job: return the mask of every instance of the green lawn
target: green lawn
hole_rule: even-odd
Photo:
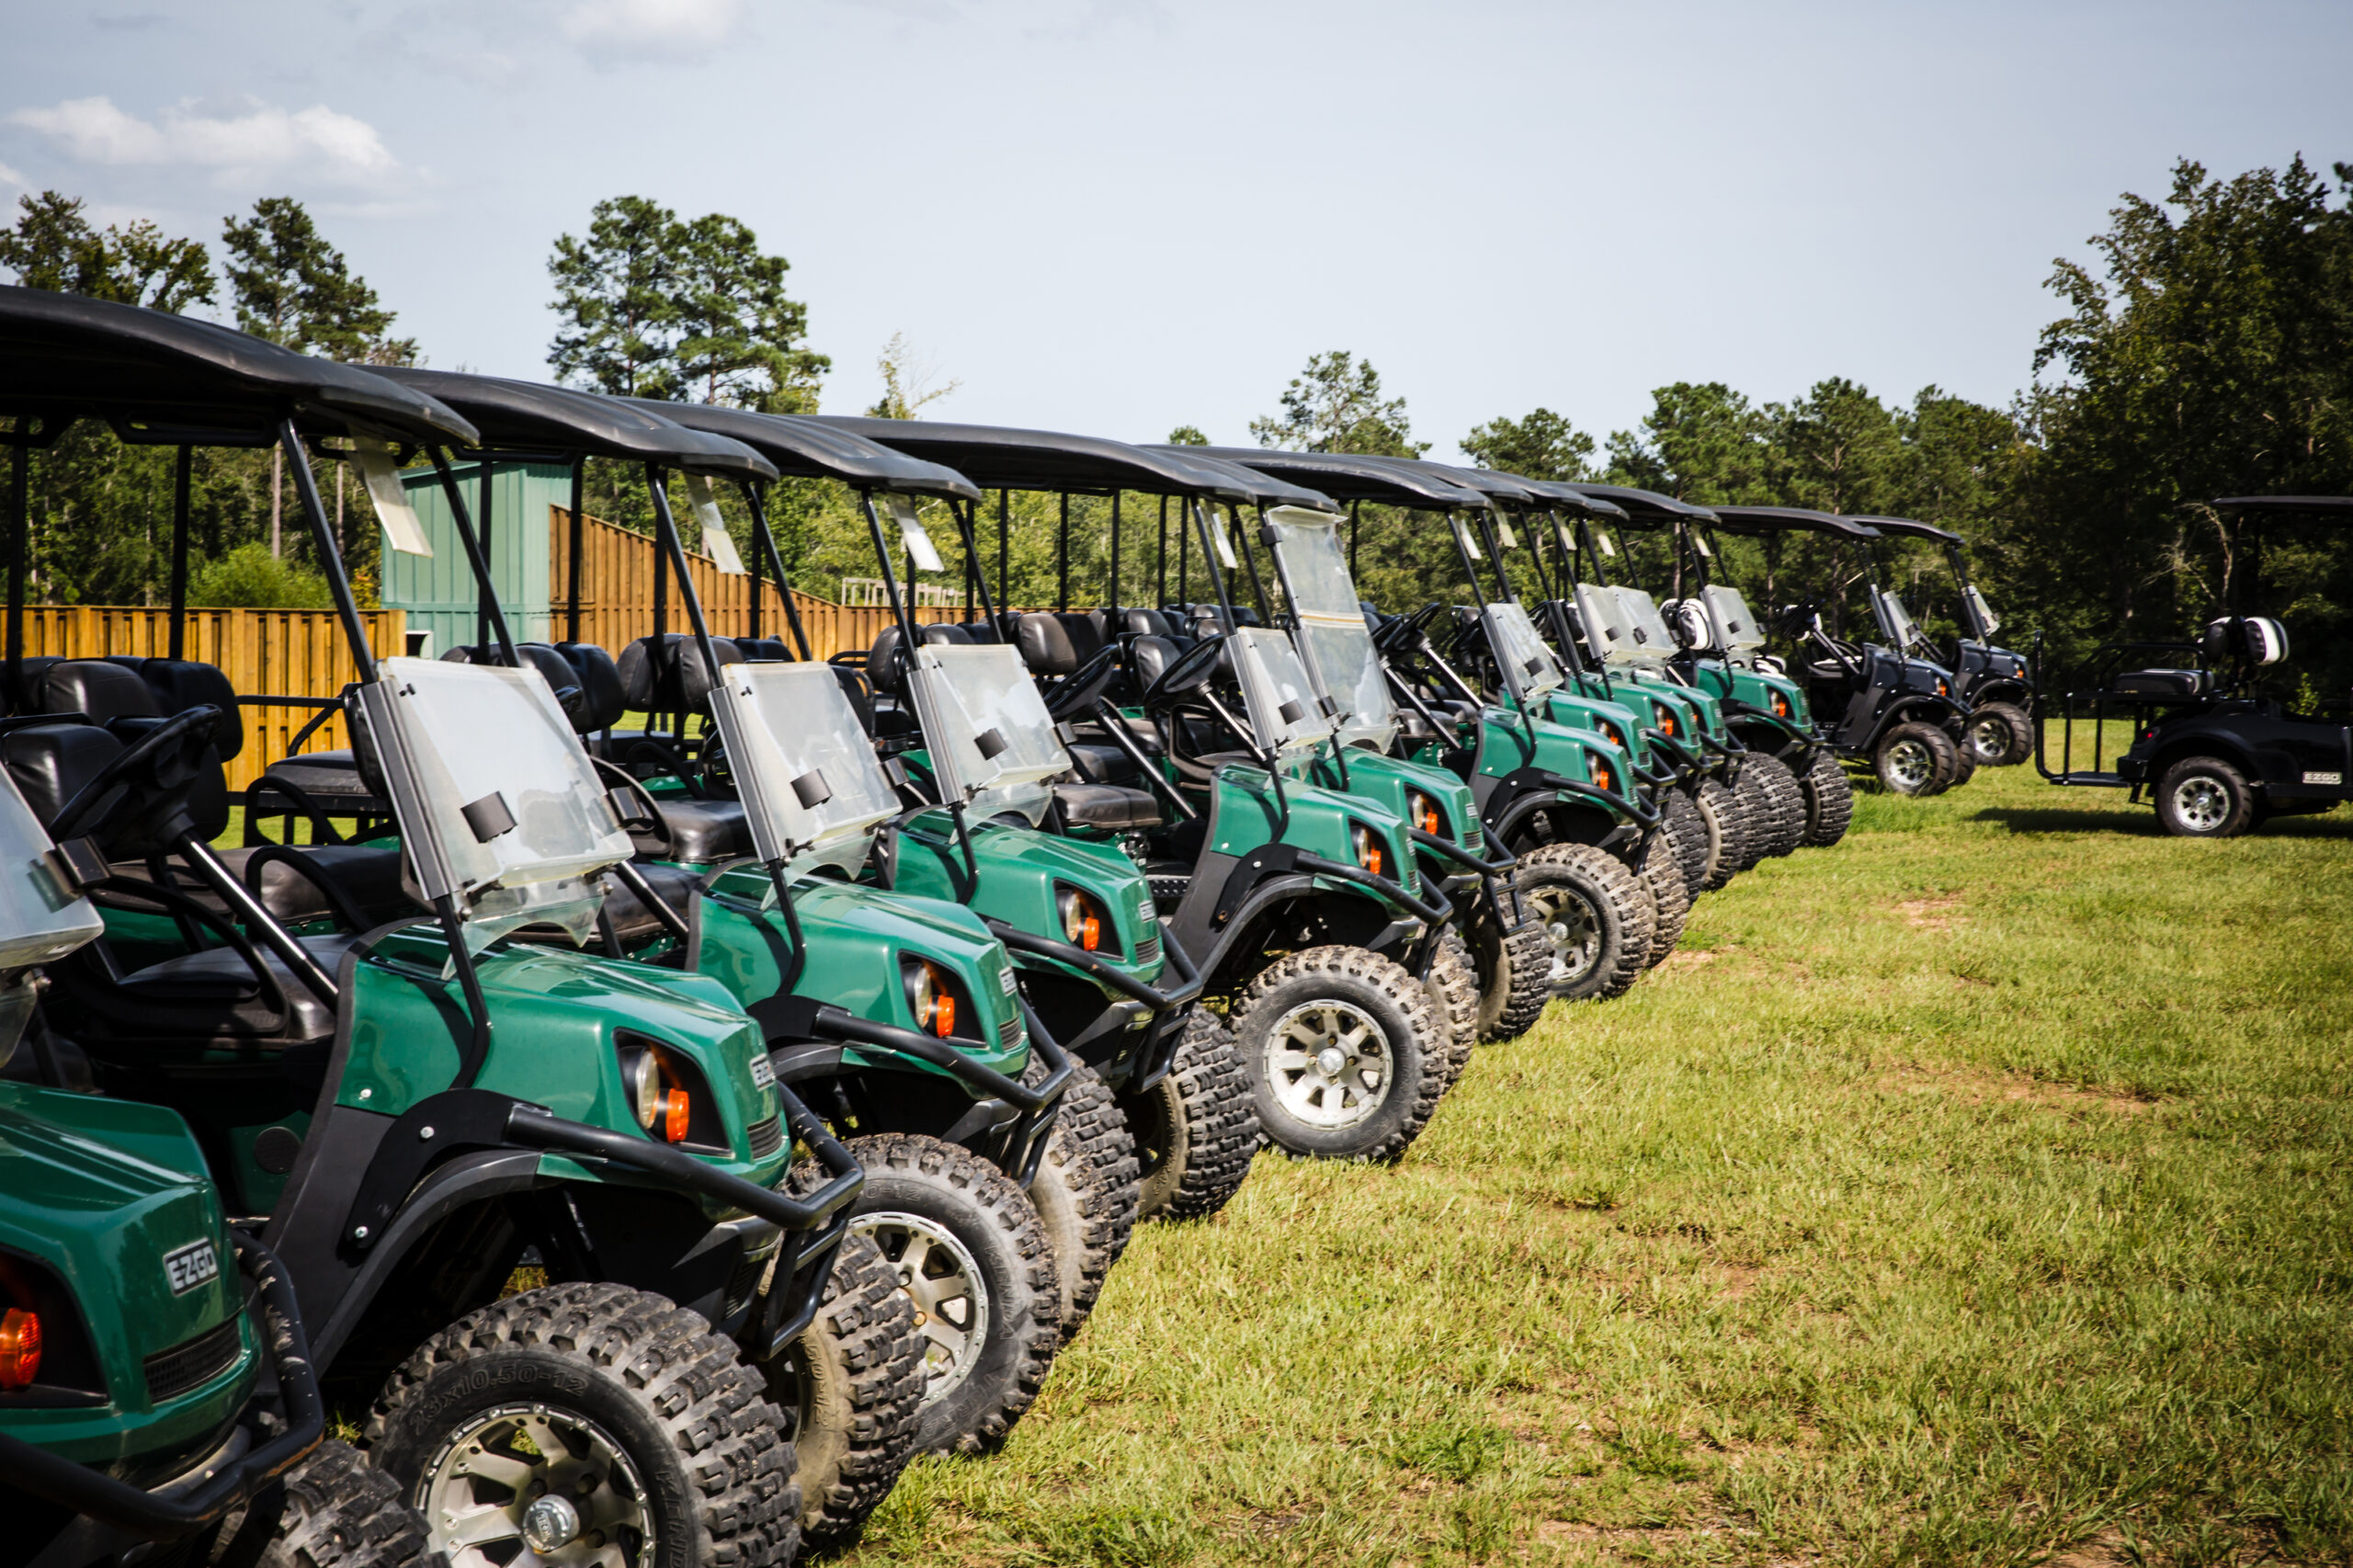
[[[2231,844],[2173,841],[2116,791],[2059,791],[2018,768],[1926,802],[1867,798],[1844,845],[1770,863],[1699,903],[1681,952],[1618,1004],[1555,1008],[1529,1038],[1483,1051],[1400,1168],[1261,1162],[1241,1198],[1214,1223],[1141,1233],[1039,1404],[996,1458],[918,1464],[875,1520],[858,1564],[1583,1562],[2345,1562],[2353,1559],[2353,813],[2290,820]]]

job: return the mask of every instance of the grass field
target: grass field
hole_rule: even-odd
[[[1699,903],[1681,952],[1618,1004],[1554,1008],[1529,1038],[1483,1051],[1400,1168],[1310,1165],[1263,1154],[1248,1187],[1215,1222],[1141,1232],[1092,1320],[1003,1454],[980,1461],[924,1461],[907,1475],[850,1560],[856,1563],[1368,1564],[1498,1562],[2185,1562],[2353,1561],[2353,813],[2289,820],[2235,843],[2173,841],[2115,791],[2060,791],[2018,768],[1930,801],[1867,798],[1844,845],[1769,863]]]

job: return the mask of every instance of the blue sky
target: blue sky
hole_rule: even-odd
[[[816,347],[835,358],[825,406],[853,412],[875,394],[874,357],[894,332],[958,390],[933,415],[1155,439],[1181,422],[1237,442],[1313,351],[1346,347],[1370,358],[1441,457],[1477,421],[1546,404],[1597,434],[1638,420],[1654,384],[1720,378],[1763,400],[1845,374],[1899,402],[1927,383],[1999,403],[2027,380],[2053,256],[2080,256],[2120,191],[2160,195],[2177,155],[2222,171],[2353,157],[2353,6],[1822,5],[1231,4],[1226,0],[616,0],[51,6],[0,0],[0,200],[51,186],[88,199],[93,211],[217,241],[222,218],[270,193],[301,198],[438,366],[544,377],[551,244],[615,193],[741,217],[790,260]]]

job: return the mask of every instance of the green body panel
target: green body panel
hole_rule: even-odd
[[[1014,1002],[1013,972],[1005,950],[973,913],[949,902],[811,877],[794,884],[794,912],[811,953],[800,991],[872,1021],[911,1029],[917,1027],[899,969],[902,955],[929,958],[955,976],[975,1015],[974,1026],[949,1041],[979,1063],[1017,1079],[1027,1066],[1030,1048]],[[779,994],[790,950],[780,918],[764,906],[771,888],[766,871],[748,866],[722,874],[706,896],[699,959],[700,974],[747,1006]],[[845,1062],[954,1079],[943,1070],[895,1055],[870,1057],[850,1047]]]
[[[1455,842],[1483,859],[1484,843],[1473,792],[1467,784],[1436,762],[1392,756],[1359,746],[1348,748],[1343,757],[1347,771],[1346,795],[1377,801],[1406,825],[1412,823],[1407,798],[1409,791],[1428,795],[1438,807]],[[1338,767],[1327,752],[1317,753],[1308,780],[1328,790],[1342,790]],[[1440,875],[1452,875],[1462,868],[1449,861]]]
[[[780,1111],[777,1094],[754,1079],[754,1059],[766,1054],[758,1029],[729,990],[715,979],[606,959],[563,948],[517,943],[487,949],[477,960],[480,980],[494,1022],[493,1040],[475,1085],[543,1106],[558,1116],[616,1131],[640,1131],[629,1094],[621,1080],[616,1036],[622,1030],[643,1035],[694,1064],[714,1097],[732,1153],[711,1163],[762,1186],[775,1186],[790,1160],[790,1142],[762,1161],[750,1157],[745,1130]],[[336,1094],[340,1105],[394,1116],[449,1086],[459,1068],[459,1043],[468,1028],[456,981],[442,974],[448,950],[438,934],[414,928],[392,934],[355,963],[344,1011],[351,1049]],[[548,1169],[585,1175],[568,1160],[549,1155]]]
[[[243,1289],[222,1209],[196,1140],[179,1115],[162,1108],[0,1082],[0,1248],[40,1261],[71,1290],[108,1398],[104,1405],[40,1409],[0,1407],[0,1429],[82,1462],[110,1467],[143,1481],[161,1479],[214,1447],[248,1398],[259,1368],[256,1335],[242,1312]],[[208,1382],[159,1405],[149,1397],[142,1362],[234,1318],[243,1347],[232,1365]],[[175,1295],[163,1261],[167,1253],[210,1241],[219,1267],[214,1278]]]
[[[1810,733],[1811,720],[1802,688],[1788,678],[1730,665],[1719,660],[1699,660],[1692,670],[1696,688],[1716,698],[1732,697],[1770,714],[1774,711],[1771,699],[1777,694],[1788,704],[1789,717],[1782,722],[1800,734]]]
[[[1543,711],[1538,716],[1569,728],[1594,732],[1629,756],[1638,766],[1652,767],[1642,733],[1648,723],[1623,702],[1588,695],[1565,687],[1545,693]]]
[[[1381,838],[1384,870],[1412,896],[1421,896],[1420,878],[1400,813],[1378,801],[1358,795],[1344,795],[1308,782],[1286,778],[1282,795],[1289,807],[1289,823],[1284,825],[1269,775],[1258,768],[1230,766],[1219,769],[1213,780],[1215,839],[1207,846],[1211,852],[1240,858],[1278,841],[1343,864],[1358,865],[1350,830],[1355,824],[1363,825]]]
[[[1067,940],[1055,903],[1057,884],[1066,884],[1092,896],[1112,917],[1117,950],[1100,949],[1096,955],[1145,983],[1156,984],[1165,966],[1154,906],[1145,877],[1132,859],[1114,844],[1069,838],[1023,825],[992,823],[972,825],[969,832],[978,880],[975,885],[946,812],[917,816],[899,835],[893,891],[949,902],[1026,933],[1056,941]],[[1050,960],[1016,952],[1016,966],[1070,971]],[[1149,937],[1155,957],[1139,965],[1132,957]]]

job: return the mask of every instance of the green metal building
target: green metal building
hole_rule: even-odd
[[[486,529],[494,582],[517,641],[551,641],[551,509],[570,505],[571,470],[563,464],[499,462],[491,465],[489,506],[484,509],[481,463],[455,463],[451,468],[477,529]],[[426,558],[383,548],[381,603],[407,612],[408,653],[436,658],[450,648],[477,642],[477,591],[436,472],[429,467],[404,471],[400,476],[434,553]]]

